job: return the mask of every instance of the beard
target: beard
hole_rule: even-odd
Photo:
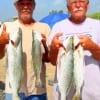
[[[19,15],[19,19],[24,22],[27,23],[31,21],[32,19],[32,12],[29,10],[23,10]]]
[[[26,20],[27,21],[31,19],[31,16],[29,15],[22,15],[21,18],[22,20]]]
[[[32,20],[32,15],[22,15],[18,18],[22,21],[20,22],[26,23],[26,24],[31,22]]]

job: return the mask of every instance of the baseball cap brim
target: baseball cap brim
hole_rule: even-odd
[[[15,0],[15,4],[16,3],[20,1],[22,0]],[[34,0],[30,0],[34,2],[36,1]]]
[[[21,1],[19,0],[15,0],[15,2]]]

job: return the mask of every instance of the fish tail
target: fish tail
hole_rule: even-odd
[[[76,93],[75,93],[72,99],[73,100],[81,100],[81,98],[80,94]]]
[[[13,94],[12,96],[12,100],[20,100],[20,98],[18,94]]]
[[[44,88],[44,86],[40,78],[38,79],[36,79],[35,83],[35,87],[40,88]]]

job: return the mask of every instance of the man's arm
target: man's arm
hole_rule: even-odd
[[[56,65],[56,62],[58,53],[58,49],[53,46],[53,43],[50,47],[49,55],[49,59],[52,64],[55,65]]]
[[[43,33],[42,35],[42,39],[43,37],[42,41],[45,51],[45,53],[44,53],[42,58],[43,62],[49,62],[48,53],[48,48],[46,42],[46,37]]]
[[[56,65],[57,58],[59,49],[62,45],[63,47],[61,39],[60,41],[59,38],[62,34],[63,33],[57,33],[54,37],[51,43],[49,53],[49,58],[50,62],[54,65]]]
[[[4,56],[5,54],[5,45],[1,45],[0,43],[0,58],[1,60]]]
[[[98,45],[95,43],[92,44],[92,46],[94,47],[90,48],[90,51],[95,59],[100,61],[100,45]]]

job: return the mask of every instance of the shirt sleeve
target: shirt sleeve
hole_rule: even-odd
[[[100,21],[98,21],[98,26],[97,24],[98,28],[97,40],[100,46],[100,35],[99,37],[100,33]]]

